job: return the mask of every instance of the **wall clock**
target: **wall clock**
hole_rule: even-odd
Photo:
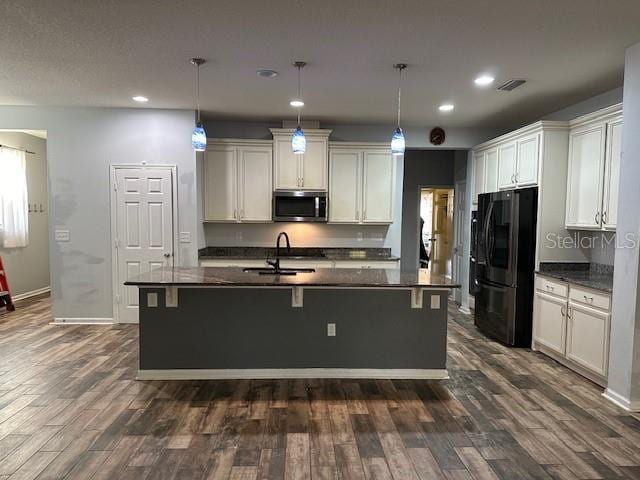
[[[442,128],[438,127],[434,127],[430,132],[429,137],[431,144],[436,145],[440,145],[444,143],[446,137],[445,132]]]

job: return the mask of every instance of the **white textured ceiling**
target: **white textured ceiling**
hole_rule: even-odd
[[[138,94],[150,97],[149,108],[192,108],[194,72],[187,59],[198,55],[208,60],[201,73],[202,108],[209,117],[275,120],[294,117],[287,101],[295,94],[295,69],[289,65],[294,60],[306,60],[309,66],[303,71],[304,116],[325,121],[380,124],[394,122],[396,77],[392,63],[408,62],[403,93],[403,117],[405,124],[456,126],[507,126],[524,122],[622,84],[624,49],[640,40],[640,0],[364,0],[285,1],[281,0],[190,1],[140,0],[1,0],[0,5],[0,104],[22,104],[136,107],[129,97]],[[472,79],[482,72],[494,73],[498,82],[514,77],[528,79],[526,86],[510,93],[475,88]],[[282,74],[271,80],[256,77],[257,68],[274,68]],[[454,102],[456,110],[445,116],[436,109],[441,102]]]

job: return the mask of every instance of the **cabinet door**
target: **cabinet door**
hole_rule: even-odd
[[[472,200],[473,204],[477,205],[478,201],[478,195],[485,192],[485,152],[479,152],[474,154],[473,159],[474,181],[474,188]]]
[[[235,147],[212,147],[207,150],[204,163],[204,221],[237,221],[237,153]]]
[[[272,149],[267,147],[243,147],[238,150],[239,160],[239,190],[240,194],[239,219],[244,222],[268,222],[272,220],[271,208],[272,204]]]
[[[329,200],[328,204],[329,214],[329,222],[336,223],[359,223],[361,219],[360,211],[361,185],[362,173],[361,169],[362,161],[361,163],[362,154],[357,151],[330,152],[329,179]]]
[[[515,186],[517,147],[515,141],[498,147],[498,188],[503,189],[514,188]]]
[[[275,189],[287,189],[291,190],[300,188],[301,180],[300,170],[301,156],[293,153],[291,145],[291,138],[279,136],[274,139],[274,179]]]
[[[301,183],[300,187],[305,190],[316,190],[327,191],[328,152],[326,139],[307,138],[306,152],[303,156],[301,166]]]
[[[571,302],[567,328],[567,346],[566,357],[599,375],[607,376],[610,314],[586,307],[580,306]]]
[[[605,134],[605,125],[602,124],[572,132],[570,134],[567,198],[566,227],[571,228],[600,228],[600,223],[603,189]]]
[[[363,223],[393,223],[393,201],[395,182],[395,166],[396,160],[390,153],[370,152],[363,152],[363,206],[362,219]]]
[[[533,339],[535,343],[546,347],[561,355],[565,355],[566,316],[567,304],[566,299],[554,297],[540,292],[536,292],[534,297],[533,320]]]
[[[486,151],[485,156],[485,185],[484,192],[498,192],[498,153],[497,149]]]
[[[605,176],[604,197],[602,217],[602,224],[605,229],[615,230],[617,221],[619,177],[619,170],[622,148],[622,119],[620,119],[608,124],[607,129],[607,139],[605,165]]]
[[[529,186],[536,185],[538,181],[539,149],[539,135],[536,135],[517,141],[517,167],[515,179],[517,186]]]

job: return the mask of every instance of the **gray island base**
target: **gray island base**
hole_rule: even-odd
[[[329,269],[292,276],[270,276],[244,272],[239,268],[160,268],[126,283],[139,288],[140,363],[138,380],[198,379],[325,378],[446,379],[447,300],[450,289],[456,287],[443,277],[430,276],[425,270],[411,275],[394,270],[343,270]]]

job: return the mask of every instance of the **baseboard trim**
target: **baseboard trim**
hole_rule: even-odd
[[[50,286],[49,286],[34,290],[17,295],[12,295],[12,300],[14,303],[23,300],[50,292],[51,290]]]
[[[75,317],[67,318],[61,317],[57,317],[50,323],[53,325],[109,325],[114,324],[113,318],[89,318]]]
[[[471,313],[469,306],[465,305],[460,305],[459,310],[459,312],[463,314],[470,315]]]
[[[602,395],[608,400],[627,411],[632,412],[640,412],[640,401],[631,401],[622,395],[608,388],[607,388]]]
[[[436,380],[449,379],[447,369],[352,369],[330,368],[303,368],[299,369],[177,369],[155,370],[138,370],[137,380],[208,380],[231,379],[289,379],[312,378],[359,379],[413,379]]]

